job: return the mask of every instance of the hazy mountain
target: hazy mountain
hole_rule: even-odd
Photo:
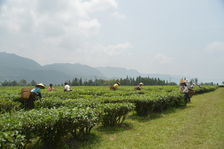
[[[78,64],[62,63],[57,63],[53,64],[45,65],[44,68],[46,70],[51,70],[58,71],[64,73],[69,76],[74,78],[74,77],[87,79],[104,78],[105,78],[102,74],[101,72],[94,68],[86,65]]]
[[[19,56],[14,54],[10,54],[2,52],[0,52],[0,81],[9,80],[19,80],[24,79],[29,81],[34,80],[38,82],[42,82],[49,83],[53,82],[56,83],[60,83],[63,81],[70,79],[68,75],[65,74],[58,71],[50,70],[45,70],[41,65],[34,61],[30,59]]]
[[[42,66],[36,62],[31,59],[22,57],[14,54],[4,53],[6,52],[0,52],[0,81],[9,80],[14,80],[18,81],[22,79],[24,79],[28,81],[34,80],[38,82],[43,82],[47,84],[50,83],[63,83],[64,81],[71,80],[75,77],[86,79],[105,78],[98,70],[92,67],[86,65],[76,64],[63,63],[59,64],[53,64]]]
[[[146,77],[146,76],[159,78],[164,80],[173,81],[177,82],[178,80],[177,76],[166,75],[156,74],[142,74],[135,70],[131,69],[112,67],[98,67],[96,68],[85,65],[80,64],[60,63],[51,64],[43,66],[31,59],[22,57],[14,54],[4,53],[6,52],[0,52],[0,81],[9,80],[14,80],[18,81],[22,79],[29,81],[34,80],[38,82],[43,82],[47,84],[50,83],[58,84],[68,80],[71,80],[76,77],[86,79],[112,79],[119,78],[134,77],[141,76]]]
[[[116,67],[97,67],[98,70],[106,77],[110,79],[111,78],[126,78],[128,76],[135,77],[139,76],[143,76],[144,75],[135,70],[131,69],[122,68]]]
[[[19,68],[20,69],[37,70],[41,70],[42,68],[42,66],[36,62],[28,58],[26,58],[13,54],[6,53],[4,52],[0,52],[0,68],[6,68],[15,69]],[[2,71],[1,72],[2,74]]]
[[[178,82],[179,78],[181,78],[180,76],[176,75],[159,74],[146,74],[140,73],[137,71],[133,69],[129,69],[116,67],[97,67],[97,68],[103,75],[109,79],[123,78],[130,77],[136,77],[140,76],[144,77],[159,78],[162,80],[166,80],[172,82]]]

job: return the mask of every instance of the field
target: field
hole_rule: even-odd
[[[145,86],[143,90],[134,92],[133,87],[121,87],[116,91],[109,90],[108,87],[73,87],[73,92],[63,92],[63,87],[57,87],[55,92],[42,91],[44,99],[36,101],[34,110],[24,110],[23,102],[19,97],[19,93],[22,87],[0,87],[0,108],[1,116],[0,127],[2,130],[0,133],[0,144],[2,148],[50,148],[54,147],[63,148],[153,148],[167,148],[180,147],[179,145],[187,145],[188,142],[192,145],[202,144],[200,139],[205,140],[210,134],[206,131],[200,131],[208,127],[207,122],[205,125],[203,120],[195,123],[195,125],[193,120],[200,120],[200,116],[204,113],[203,109],[210,110],[210,116],[208,113],[204,119],[208,117],[212,124],[215,115],[223,115],[223,102],[218,99],[223,97],[223,89],[218,89],[213,97],[213,92],[208,94],[200,95],[193,97],[191,104],[185,106],[183,95],[179,93],[178,86]],[[216,144],[217,148],[223,146],[223,137],[215,130],[223,128],[220,124],[223,118],[217,117],[217,123],[210,126],[212,131],[218,133],[209,139],[211,146]],[[195,88],[196,94],[199,94],[215,90],[214,85],[201,88]],[[210,102],[208,109],[204,106],[207,99]],[[213,111],[209,108],[214,107],[218,104],[219,106]],[[184,133],[189,134],[189,138],[185,139]],[[215,99],[212,100],[205,98],[210,96]],[[197,140],[197,134],[203,137]],[[191,138],[191,132],[196,137]],[[198,128],[194,127],[198,123]],[[197,108],[190,108],[195,106]]]

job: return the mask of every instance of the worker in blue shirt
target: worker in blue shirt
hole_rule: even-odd
[[[36,85],[35,88],[32,89],[30,95],[29,99],[27,101],[27,108],[34,108],[34,101],[42,98],[41,89],[44,89],[45,87],[43,83],[40,83]]]

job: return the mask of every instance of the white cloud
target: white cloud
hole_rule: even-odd
[[[102,46],[101,48],[105,54],[110,55],[108,56],[113,56],[120,55],[126,52],[126,50],[127,50],[132,47],[131,43],[127,42],[123,42],[125,43],[122,43],[111,45]]]
[[[128,17],[126,15],[116,11],[112,13],[112,15],[114,18],[121,19],[126,19]]]
[[[116,8],[114,9],[118,8],[118,5],[117,0],[87,0],[89,1],[85,1],[81,4],[83,4],[83,7],[82,8],[88,12],[91,13],[91,12],[102,11],[113,8]]]
[[[219,41],[215,41],[215,42],[210,43],[206,46],[205,50],[207,51],[216,52],[224,51],[224,42]]]
[[[5,27],[8,31],[17,32],[21,32],[28,26],[32,28],[31,33],[35,32],[36,33],[45,33],[49,31],[54,30],[57,32],[58,29],[62,30],[66,33],[74,33],[80,30],[86,29],[89,30],[99,29],[100,24],[97,18],[91,17],[91,13],[98,11],[104,11],[108,8],[114,8],[116,3],[115,1],[107,0],[95,0],[82,2],[79,0],[70,0],[66,1],[60,0],[55,1],[49,0],[51,1],[39,0],[33,0],[31,5],[29,0],[10,0],[5,3],[0,16],[1,21],[0,23],[1,27]],[[97,8],[106,8],[104,9],[94,9]],[[83,34],[86,35],[86,33]]]
[[[111,13],[115,12],[116,17],[124,18],[126,16],[119,13],[116,13],[118,9],[118,0],[46,0],[32,0],[32,2],[29,0],[8,0],[1,4],[0,15],[0,49],[6,50],[23,56],[32,58],[43,64],[59,61],[67,62],[66,60],[77,62],[79,59],[81,64],[83,61],[78,57],[86,57],[90,58],[92,53],[93,54],[99,57],[106,56],[115,56],[120,54],[132,46],[129,42],[111,44],[107,45],[102,43],[98,43],[93,39],[97,39],[101,32],[102,25],[103,25],[94,13],[104,13],[110,17],[111,17]],[[52,53],[58,56],[51,56]]]
[[[80,33],[81,33],[86,36],[96,34],[99,32],[101,25],[97,19],[93,19],[91,20],[84,20],[79,22],[78,25],[79,30],[80,28]]]
[[[100,44],[96,44],[90,48],[90,46],[89,44],[85,45],[85,47],[80,50],[79,49],[80,54],[88,55],[90,56],[94,55],[96,57],[100,57],[100,58],[104,57],[105,58],[114,57],[122,55],[129,52],[128,51],[128,50],[133,47],[132,46],[130,42],[124,42],[120,43],[106,45]]]
[[[172,62],[173,60],[173,58],[171,57],[166,56],[166,55],[161,54],[157,54],[153,57],[152,61],[153,63],[162,64],[167,64]]]

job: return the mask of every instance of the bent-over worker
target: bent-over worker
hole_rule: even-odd
[[[143,85],[144,85],[141,81],[138,86],[133,89],[137,90],[141,90]]]
[[[41,89],[44,89],[45,87],[43,83],[40,83],[36,85],[35,88],[32,89],[28,100],[27,101],[27,106],[25,107],[30,108],[34,108],[34,101],[42,98]]]
[[[110,89],[115,90],[117,90],[120,85],[120,84],[121,83],[117,82],[112,86],[111,85]]]
[[[185,102],[185,103],[189,103],[190,101],[189,90],[187,84],[187,80],[181,80],[180,83],[180,91],[184,94]]]

